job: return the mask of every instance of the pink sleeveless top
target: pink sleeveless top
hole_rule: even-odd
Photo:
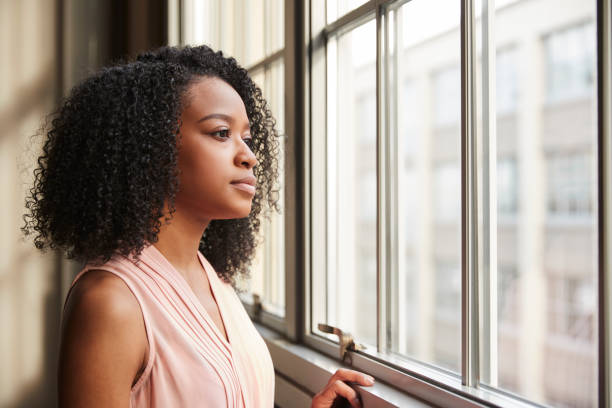
[[[150,245],[144,249],[137,262],[121,256],[116,256],[102,266],[87,265],[75,278],[71,286],[87,271],[93,269],[108,271],[122,279],[134,295],[141,307],[149,346],[149,355],[145,369],[131,391],[130,407],[209,407],[272,408],[274,403],[274,371],[270,355],[265,343],[255,328],[231,285],[222,281],[205,258],[198,252],[199,259],[207,275],[229,338],[229,343],[209,316],[184,278],[154,246]]]

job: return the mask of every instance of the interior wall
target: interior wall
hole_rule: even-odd
[[[0,200],[0,407],[54,407],[57,403],[56,378],[61,310],[68,287],[80,265],[64,259],[54,252],[40,253],[22,233],[25,196],[32,182],[32,172],[43,140],[37,134],[46,116],[52,112],[61,98],[75,84],[102,65],[131,56],[142,50],[164,44],[167,38],[166,0],[0,0],[0,184],[2,190]]]
[[[52,109],[60,91],[57,82],[58,71],[57,56],[57,3],[53,0],[25,0],[21,1],[0,1],[0,76],[2,83],[0,87],[0,184],[2,191],[0,198],[0,363],[0,406],[13,407],[44,406],[45,402],[55,400],[55,389],[49,381],[56,369],[57,329],[59,320],[57,258],[54,253],[40,254],[29,241],[23,239],[20,230],[26,192],[29,185],[38,141],[33,137],[41,123],[41,118]]]

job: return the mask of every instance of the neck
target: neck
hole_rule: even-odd
[[[176,211],[168,224],[163,221],[158,236],[158,240],[154,245],[174,267],[177,271],[187,277],[190,271],[200,270],[201,266],[198,259],[197,253],[202,235],[209,223],[209,221],[194,220],[184,216],[181,212]]]

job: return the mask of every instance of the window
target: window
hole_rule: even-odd
[[[489,179],[483,167],[482,178],[488,181],[491,203],[496,202],[497,210],[489,219],[491,229],[480,237],[486,244],[482,260],[483,279],[489,284],[484,305],[491,309],[481,331],[481,348],[490,351],[481,357],[482,382],[544,405],[594,407],[597,344],[584,338],[592,338],[592,327],[586,322],[597,317],[595,307],[579,302],[578,294],[597,300],[596,287],[588,283],[596,280],[596,217],[594,207],[596,173],[591,161],[597,146],[595,124],[590,119],[596,112],[594,48],[596,43],[591,21],[595,12],[595,2],[574,2],[572,11],[545,7],[550,18],[542,21],[541,27],[528,22],[529,8],[535,6],[535,2],[517,1],[509,5],[499,5],[494,11],[492,30],[497,41],[489,45],[496,70],[489,72],[489,82],[495,84],[495,108],[496,135],[489,134],[496,174]],[[572,365],[584,373],[580,387],[574,387]],[[494,213],[483,207],[484,214]],[[481,68],[486,69],[484,56]]]
[[[596,89],[602,86],[596,75],[595,1],[568,0],[561,8],[555,0],[396,0],[306,0],[297,31],[305,24],[304,100],[305,141],[290,158],[304,157],[303,175],[287,160],[284,188],[304,187],[303,203],[288,194],[282,199],[304,209],[264,225],[266,241],[251,290],[262,295],[265,309],[305,332],[298,340],[309,348],[338,359],[338,337],[317,330],[321,322],[351,333],[366,349],[350,353],[354,366],[434,405],[455,406],[459,397],[495,406],[556,406],[596,407],[598,403],[598,367],[607,356],[598,355],[598,323],[601,312],[598,301],[599,236],[597,165],[598,150]],[[293,125],[288,100],[302,96],[290,86],[296,68],[288,56],[295,44],[276,35],[292,28],[279,11],[301,2],[262,0],[256,2],[185,0],[186,17],[197,10],[211,20],[209,25],[185,24],[185,32],[202,33],[201,41],[217,44],[249,67],[285,128]],[[292,215],[303,228],[302,258],[297,270],[283,249],[291,248]],[[306,287],[303,300],[284,290],[285,283],[302,279]],[[474,25],[466,24],[465,6],[476,4]],[[303,308],[304,318],[291,321],[291,311]],[[281,372],[301,386],[300,373]]]
[[[434,344],[434,362],[441,367],[447,368],[455,372],[459,372],[460,368],[460,344],[461,340],[460,323],[461,295],[461,286],[460,271],[454,262],[437,261],[435,268],[435,297],[434,328],[433,332]]]
[[[547,79],[546,84],[546,94],[549,101],[562,101],[578,98],[589,97],[593,91],[595,74],[593,70],[595,50],[594,34],[594,27],[592,23],[573,25],[569,28],[553,32],[544,39],[546,52]]]
[[[327,22],[329,23],[334,21],[348,12],[350,12],[364,3],[368,0],[326,0],[327,10]]]
[[[595,308],[594,299],[592,295],[594,289],[592,281],[587,278],[583,278],[559,276],[551,276],[549,284],[550,289],[550,293],[548,301],[549,318],[549,328],[550,332],[560,336],[564,336],[572,340],[582,340],[588,342],[592,342],[594,337],[594,323]]]
[[[240,64],[248,69],[251,76],[261,89],[276,121],[280,139],[281,156],[279,161],[280,185],[279,203],[282,208],[285,200],[284,184],[285,114],[285,78],[284,43],[284,26],[285,20],[283,0],[257,0],[245,2],[238,0],[215,0],[211,1],[197,0],[183,1],[181,36],[185,44],[206,44],[216,49],[220,49],[227,55],[235,57]],[[261,303],[265,321],[280,330],[284,330],[282,320],[285,316],[285,229],[283,209],[280,214],[272,213],[269,218],[263,218],[260,233],[264,240],[264,244],[259,246],[251,271],[251,278],[245,282],[237,282],[244,292],[241,296],[246,305],[253,305],[258,299]]]
[[[497,169],[498,213],[501,215],[511,215],[516,214],[518,207],[518,180],[516,159],[513,157],[499,157],[497,163]]]
[[[549,155],[548,161],[548,211],[549,215],[554,216],[577,217],[575,216],[591,216],[593,212],[593,194],[595,179],[594,170],[591,165],[590,153],[579,153],[567,152],[569,153]]]
[[[456,224],[460,223],[460,198],[461,194],[460,187],[460,169],[456,163],[443,163],[435,166],[433,173],[435,190],[434,191],[434,216],[437,222],[442,223],[448,223],[452,222]]]
[[[518,318],[520,294],[518,285],[519,279],[516,268],[513,264],[512,266],[500,266],[498,270],[499,274],[498,285],[498,292],[499,300],[498,317],[500,325],[517,326]]]
[[[459,125],[461,117],[460,98],[461,93],[460,80],[460,74],[459,67],[455,66],[450,68],[444,68],[441,70],[433,73],[434,101],[434,118],[433,122],[436,127],[442,127],[452,125]]]
[[[511,48],[504,48],[497,51],[496,60],[496,106],[497,114],[501,115],[513,113],[517,109],[518,93],[518,77],[516,57],[517,53],[513,47]]]
[[[376,211],[377,207],[376,172],[376,95],[372,90],[372,84],[376,84],[375,69],[376,46],[372,39],[376,37],[374,21],[369,21],[348,32],[336,36],[329,42],[327,51],[328,67],[327,105],[328,109],[326,169],[325,179],[312,180],[319,185],[328,187],[324,192],[328,208],[325,213],[312,215],[327,228],[321,242],[326,242],[326,267],[320,270],[328,273],[313,276],[314,283],[327,288],[313,299],[313,309],[319,311],[318,320],[356,334],[362,343],[376,346],[376,296],[371,289],[376,287]],[[318,220],[319,215],[323,216],[327,221]]]
[[[307,343],[325,352],[338,339],[317,331],[317,323],[327,323],[352,333],[358,342],[368,347],[354,356],[366,368],[372,359],[401,371],[459,387],[462,382],[498,397],[512,395],[543,405],[593,406],[597,350],[592,333],[598,310],[584,299],[596,299],[596,255],[595,168],[592,164],[596,149],[594,79],[595,33],[592,28],[596,2],[574,2],[566,10],[550,0],[481,1],[490,7],[489,25],[485,28],[481,9],[475,11],[471,73],[462,64],[461,2],[437,0],[388,1],[377,9],[372,2],[318,18],[312,1],[313,36],[325,43],[312,52],[310,157],[312,183],[311,228],[311,314],[307,329]],[[563,211],[583,214],[589,221],[578,226],[547,223],[552,203]],[[575,363],[588,373],[581,388],[566,392],[571,370],[547,377],[557,362],[566,368]],[[575,281],[549,302],[558,285],[548,278],[563,263],[571,263]],[[571,332],[561,347],[548,319],[564,312],[563,330]],[[479,355],[478,377],[472,380],[462,364],[475,354]],[[555,111],[549,101],[569,100],[570,96],[589,102]],[[552,157],[566,157],[576,151],[588,151],[590,156],[561,165]],[[574,129],[571,139],[555,140],[553,123],[561,128]],[[471,289],[479,303],[466,300],[472,279],[480,285]],[[462,140],[466,117],[476,121]],[[478,336],[479,342],[464,344],[468,336]],[[472,88],[461,83],[470,78],[476,82]],[[463,99],[472,90],[474,101]],[[581,254],[572,254],[572,244]],[[579,346],[582,353],[569,352]]]

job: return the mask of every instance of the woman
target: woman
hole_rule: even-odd
[[[134,62],[104,69],[74,88],[51,122],[27,206],[25,233],[33,234],[37,248],[58,248],[87,264],[74,281],[65,305],[59,366],[59,398],[61,407],[151,407],[272,407],[274,395],[274,371],[267,347],[247,316],[232,287],[239,275],[246,275],[255,250],[262,208],[277,208],[276,189],[278,145],[274,121],[258,87],[234,59],[204,47],[164,48],[143,54]],[[360,406],[356,393],[344,380],[370,386],[374,380],[353,370],[339,370],[313,401],[313,407],[330,407],[337,396],[347,397],[352,406]]]

